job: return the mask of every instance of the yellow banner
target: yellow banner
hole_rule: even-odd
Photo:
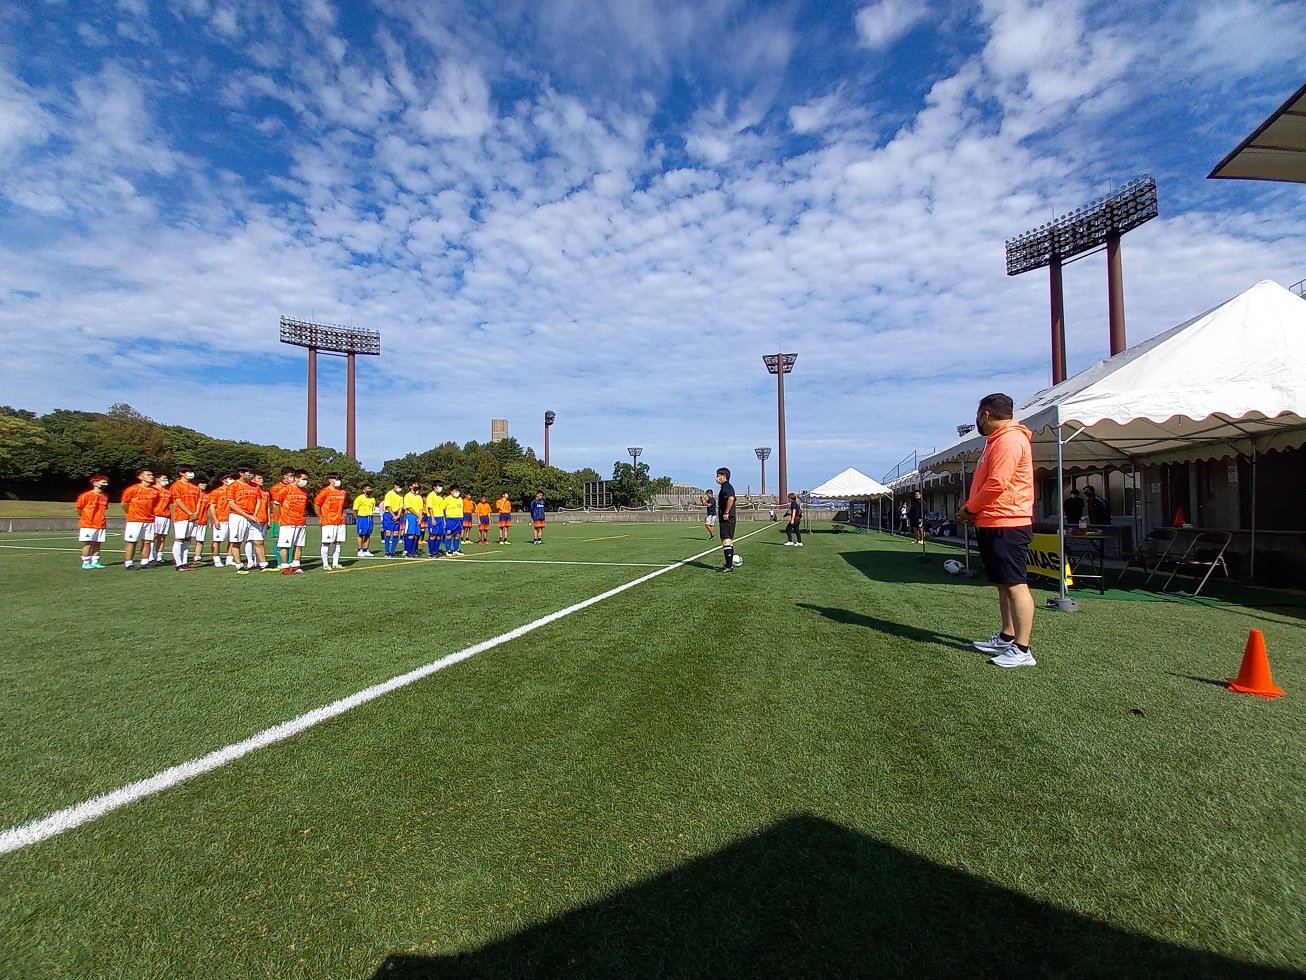
[[[1067,589],[1073,584],[1068,563],[1064,562],[1061,555],[1058,534],[1035,534],[1027,551],[1027,570],[1031,574],[1057,579],[1057,568],[1062,568]]]

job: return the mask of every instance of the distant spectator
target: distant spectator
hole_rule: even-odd
[[[923,500],[921,492],[918,488],[907,506],[907,520],[915,539],[919,543],[924,540],[924,521]]]
[[[1085,503],[1078,490],[1073,488],[1064,503],[1064,518],[1066,526],[1077,526],[1084,515]]]
[[[1109,505],[1105,499],[1098,495],[1091,485],[1086,485],[1084,489],[1084,497],[1090,525],[1111,525]]]

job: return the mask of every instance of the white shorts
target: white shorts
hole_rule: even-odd
[[[321,528],[321,541],[322,545],[344,543],[346,536],[346,525],[342,524],[336,525],[323,525]]]
[[[191,532],[191,539],[201,543],[205,540],[207,528],[207,524],[195,523]]]
[[[223,520],[221,521],[215,521],[214,528],[214,535],[213,539],[215,543],[220,543],[228,541],[229,520]]]
[[[714,526],[716,519],[715,515],[710,515],[705,518],[705,525],[710,528],[710,527]]]
[[[171,521],[165,517],[156,516],[154,523],[154,534],[156,537],[161,536],[166,536],[169,532]]]
[[[234,544],[242,544],[247,540],[252,524],[245,518],[235,514],[231,514],[227,522],[227,540]]]
[[[143,536],[153,537],[153,522],[134,522],[128,521],[124,527],[123,538],[124,542],[133,543],[140,541]]]
[[[264,541],[267,535],[268,527],[266,523],[258,522],[248,522],[248,527],[245,540],[251,542],[260,542]]]
[[[194,525],[193,521],[184,520],[174,522],[173,527],[175,539],[179,541],[189,540],[192,536]]]
[[[81,543],[101,543],[105,541],[106,533],[105,529],[79,528],[78,535],[78,541]]]
[[[293,548],[298,547],[302,548],[305,542],[306,528],[302,526],[282,526],[279,530],[277,548]]]

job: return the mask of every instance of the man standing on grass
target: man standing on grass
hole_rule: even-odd
[[[706,507],[705,525],[709,539],[715,538],[714,527],[716,520],[716,499],[715,495],[709,492],[700,500]]]
[[[78,540],[81,545],[82,568],[104,568],[98,559],[102,544],[105,539],[107,526],[106,517],[108,502],[107,488],[109,480],[104,475],[97,475],[90,478],[91,490],[85,491],[78,497],[75,505],[79,515],[79,525]]]
[[[793,546],[802,547],[801,534],[801,527],[802,511],[795,494],[791,492],[787,496],[786,524],[785,528],[786,538],[785,546]],[[796,534],[797,538],[796,545],[793,539]]]
[[[269,533],[274,542],[279,540],[280,522],[280,508],[282,500],[288,491],[295,483],[295,467],[288,466],[282,468],[280,480],[267,490],[270,495],[270,524]],[[281,565],[278,549],[276,555],[278,565]]]
[[[420,481],[411,479],[408,492],[403,497],[403,516],[402,520],[404,557],[414,559],[418,557],[417,552],[422,532],[422,520],[425,508],[425,500],[420,491]]]
[[[137,483],[127,488],[122,494],[121,502],[124,506],[126,519],[123,536],[125,550],[124,570],[135,570],[134,560],[137,544],[140,543],[143,557],[153,538],[154,516],[158,492],[154,485],[155,476],[149,468],[137,471]]]
[[[320,549],[322,568],[341,568],[340,557],[340,550],[345,537],[345,518],[344,513],[347,496],[338,473],[332,472],[327,475],[328,484],[319,491],[314,499],[314,505],[320,524]],[[331,547],[331,562],[328,562],[328,547]]]
[[[431,492],[425,497],[425,507],[427,530],[428,558],[440,558],[444,550],[446,497],[442,480],[433,481]]]
[[[383,496],[382,523],[383,549],[386,557],[394,557],[398,545],[404,506],[401,480],[394,480],[392,489]]]
[[[236,564],[228,548],[230,511],[229,493],[231,485],[236,481],[234,475],[229,472],[221,475],[209,497],[213,510],[214,526],[211,547],[211,555],[214,567],[223,568],[223,555],[226,554],[226,564]]]
[[[261,490],[253,483],[254,471],[251,466],[237,466],[238,479],[228,486],[225,498],[228,511],[228,529],[227,538],[228,554],[227,565],[236,567],[238,574],[242,571],[242,552],[249,537],[249,530],[261,498]]]
[[[179,468],[177,480],[172,483],[170,492],[171,502],[171,514],[174,539],[172,551],[174,568],[179,572],[192,570],[187,566],[191,541],[195,524],[199,518],[199,505],[201,492],[194,482],[195,473],[193,467],[185,466]]]
[[[152,542],[142,560],[142,568],[154,562],[161,566],[165,564],[164,550],[171,523],[169,516],[171,495],[169,488],[169,478],[164,474],[159,474],[155,483],[157,494],[155,505],[155,516]]]
[[[360,494],[354,498],[352,507],[355,513],[356,542],[357,548],[356,553],[358,557],[371,557],[370,546],[370,540],[374,527],[374,514],[376,507],[376,501],[372,494],[373,486],[369,483],[363,483]]]
[[[212,508],[208,490],[209,482],[202,476],[195,480],[195,485],[198,492],[197,505],[197,515],[191,531],[191,543],[192,547],[190,561],[194,564],[198,565],[202,563],[203,553],[208,523]]]
[[[306,536],[306,515],[309,497],[306,490],[308,473],[300,469],[292,474],[293,480],[281,494],[280,521],[277,543],[279,565],[284,575],[302,573],[301,560],[302,551]]]
[[[445,497],[445,545],[447,557],[462,557],[460,531],[469,525],[465,525],[465,518],[468,513],[465,509],[466,503],[461,496],[460,488],[456,485],[451,485],[449,494]]]
[[[988,438],[976,468],[969,498],[954,519],[959,523],[975,522],[980,554],[989,580],[998,590],[1002,630],[986,641],[975,641],[976,649],[995,654],[989,662],[1002,667],[1036,666],[1030,647],[1035,605],[1027,581],[1027,550],[1032,540],[1034,494],[1031,431],[1013,418],[1013,402],[1009,396],[999,393],[984,397],[977,408],[976,428]]]
[[[499,545],[510,545],[508,538],[512,517],[512,506],[508,492],[504,491],[496,502],[495,506],[498,513],[498,521]]]
[[[545,504],[543,491],[538,491],[530,503],[530,511],[533,527],[533,545],[542,544],[542,532],[544,528],[546,519],[545,514]]]
[[[720,535],[724,554],[724,564],[719,571],[723,573],[732,573],[734,566],[734,558],[733,539],[735,531],[736,513],[736,493],[730,481],[730,469],[723,467],[716,470],[716,479],[719,485],[717,497],[717,506]]]

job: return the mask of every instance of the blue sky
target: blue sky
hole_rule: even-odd
[[[0,6],[0,401],[40,411],[129,403],[155,418],[228,438],[303,444],[305,354],[276,342],[279,314],[381,330],[383,356],[359,361],[359,452],[367,466],[448,440],[488,439],[491,417],[505,417],[521,442],[542,449],[542,412],[554,409],[553,463],[608,471],[635,444],[654,473],[705,486],[718,465],[732,466],[740,486],[759,482],[753,447],[776,444],[775,387],[760,358],[780,348],[800,354],[786,388],[791,488],[811,487],[851,464],[877,478],[905,455],[947,443],[983,394],[1002,389],[1020,399],[1050,383],[1046,274],[1006,277],[1003,241],[1148,172],[1158,180],[1161,216],[1123,240],[1128,339],[1137,343],[1268,278],[1288,286],[1306,277],[1306,194],[1300,186],[1205,180],[1215,163],[1299,86],[1306,31],[1298,2],[1199,0],[1180,2],[740,2],[736,0],[501,0],[497,2],[12,2]],[[1068,358],[1072,374],[1107,355],[1105,261],[1099,254],[1066,267]],[[344,448],[343,363],[322,358],[320,441]]]

